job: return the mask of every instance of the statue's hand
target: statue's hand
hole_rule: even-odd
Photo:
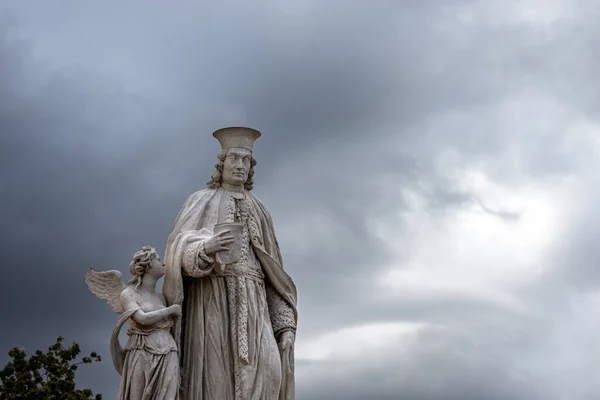
[[[286,331],[281,334],[281,335],[279,339],[279,347],[282,351],[293,347],[295,339],[295,335],[293,331]]]
[[[207,255],[213,255],[218,252],[223,251],[229,250],[228,245],[234,242],[234,238],[231,234],[229,236],[230,230],[225,230],[215,235],[208,239],[204,243],[204,250]]]
[[[179,316],[183,315],[182,314],[182,310],[180,305],[176,304],[175,304],[168,307],[167,308],[169,312],[170,315]]]

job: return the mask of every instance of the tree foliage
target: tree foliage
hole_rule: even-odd
[[[51,345],[46,353],[39,350],[28,358],[24,349],[16,347],[12,349],[8,353],[11,359],[0,372],[0,400],[101,400],[102,396],[98,393],[95,397],[91,389],[75,389],[75,372],[81,364],[88,364],[101,361],[101,357],[95,352],[76,360],[81,352],[79,345],[74,342],[71,347],[63,347],[64,337],[59,337],[55,344]]]

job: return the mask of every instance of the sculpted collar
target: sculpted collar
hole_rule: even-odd
[[[244,185],[233,185],[226,182],[222,182],[221,184],[221,188],[222,188],[225,190],[233,192],[244,192],[245,190]]]

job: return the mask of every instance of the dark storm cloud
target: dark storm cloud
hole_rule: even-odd
[[[476,164],[512,152],[518,140],[499,129],[493,115],[480,117],[478,129],[462,130],[460,122],[429,135],[427,119],[459,110],[473,116],[529,85],[554,95],[567,95],[593,115],[597,85],[588,84],[597,62],[590,51],[591,30],[578,35],[572,23],[542,36],[526,27],[487,23],[460,24],[454,6],[466,7],[470,2],[383,2],[373,5],[333,2],[293,5],[217,7],[185,3],[143,2],[88,4],[57,0],[52,6],[12,5],[22,22],[4,33],[0,42],[0,176],[3,192],[0,237],[7,273],[0,286],[4,302],[20,308],[4,307],[0,317],[14,326],[0,338],[1,349],[21,344],[42,348],[60,333],[90,349],[105,350],[115,314],[87,291],[82,279],[86,268],[126,270],[132,253],[146,243],[162,251],[172,221],[188,194],[205,186],[219,149],[209,132],[224,125],[247,124],[264,131],[255,151],[258,160],[256,193],[273,213],[286,264],[300,291],[301,336],[312,337],[326,330],[360,323],[403,320],[424,320],[464,327],[486,318],[497,318],[508,326],[527,325],[527,331],[503,329],[496,340],[512,335],[531,343],[538,329],[512,311],[465,295],[418,302],[408,296],[398,304],[373,295],[374,278],[391,260],[392,248],[373,233],[372,219],[385,219],[401,228],[403,219],[395,214],[409,208],[398,187],[412,188],[426,195],[431,213],[440,217],[476,200],[442,175],[434,163],[446,147],[455,148],[464,164]],[[332,382],[302,382],[297,391],[307,398],[344,398],[396,398],[401,389],[408,399],[539,398],[532,386],[513,377],[510,361],[496,359],[497,353],[475,351],[460,334],[436,332],[422,335],[404,353],[368,360],[369,372],[356,366],[316,365]],[[572,155],[531,140],[523,153],[526,172],[539,175],[572,169]],[[105,361],[81,378],[111,398],[118,380],[104,351]],[[483,326],[473,343],[494,347],[483,338],[499,326]],[[316,226],[301,225],[303,236],[285,228],[304,216]],[[485,210],[509,221],[518,215],[486,205]],[[513,165],[490,165],[490,170],[509,176]],[[311,229],[328,239],[320,243],[311,243]],[[31,41],[12,41],[19,31]],[[581,23],[590,26],[592,12]],[[46,61],[37,60],[34,54],[45,54]]]
[[[102,153],[102,135],[110,135],[114,130],[127,129],[111,107],[124,108],[127,95],[107,92],[106,88],[115,83],[83,79],[78,81],[71,76],[53,76],[31,90],[29,86],[36,77],[26,73],[36,67],[29,54],[22,54],[19,47],[12,47],[5,34],[0,43],[3,65],[18,62],[22,65],[0,76],[2,155],[0,178],[2,182],[2,224],[1,229],[4,278],[0,284],[4,305],[0,317],[12,326],[0,340],[3,349],[21,345],[30,350],[47,347],[58,335],[64,335],[68,341],[77,340],[86,351],[99,350],[107,360],[106,339],[96,333],[114,322],[115,316],[108,308],[100,311],[99,302],[84,288],[83,275],[88,266],[93,265],[98,269],[119,269],[125,272],[131,254],[144,243],[160,244],[168,225],[161,229],[150,216],[156,214],[154,207],[159,199],[151,195],[153,187],[148,185],[142,173],[145,169],[135,148],[114,148]],[[105,362],[80,383],[90,383],[110,397],[114,389],[106,390],[105,382],[113,381],[110,364]],[[123,160],[132,166],[123,170]],[[145,201],[140,201],[135,192],[139,192]]]
[[[110,310],[88,293],[82,282],[83,274],[90,264],[97,269],[117,268],[125,273],[129,257],[141,245],[147,243],[160,246],[177,211],[187,194],[203,186],[212,169],[216,145],[192,147],[191,129],[180,131],[164,118],[165,111],[156,108],[142,96],[129,93],[116,82],[93,73],[76,70],[36,75],[23,73],[35,69],[36,64],[26,52],[14,76],[4,75],[3,87],[9,87],[2,94],[6,104],[13,105],[3,116],[3,180],[7,188],[3,199],[4,221],[2,235],[6,248],[3,252],[10,272],[2,287],[3,295],[22,306],[20,310],[4,308],[2,317],[13,322],[13,335],[2,339],[3,348],[22,343],[41,348],[52,337],[69,332],[84,332],[82,326],[87,326],[92,333],[99,328],[107,332],[114,318]],[[103,344],[97,334],[75,337],[86,348]],[[110,381],[110,364],[104,364],[94,384]],[[38,331],[31,331],[31,320],[47,328],[42,338]],[[179,192],[165,199],[164,186],[177,188]],[[159,146],[179,138],[183,141],[162,151]],[[8,60],[15,58],[8,46],[2,46]],[[41,76],[41,83],[28,90],[32,80]],[[27,281],[27,291],[13,283]],[[346,224],[362,224],[345,216]],[[363,237],[363,249],[368,250],[367,237]],[[199,175],[199,163],[205,172]],[[97,310],[103,306],[105,310],[99,315]],[[59,280],[60,284],[48,284]],[[53,301],[37,301],[49,298]]]
[[[188,113],[202,104],[207,92],[211,93],[213,102],[229,102],[238,105],[245,119],[261,121],[263,131],[277,133],[271,142],[301,148],[309,148],[331,142],[332,137],[349,140],[365,134],[381,135],[382,121],[394,121],[393,134],[402,135],[407,125],[439,110],[495,100],[498,94],[507,90],[502,85],[503,75],[494,80],[483,72],[494,62],[491,45],[507,39],[498,32],[490,32],[496,36],[473,39],[464,57],[450,53],[460,39],[460,34],[469,34],[468,29],[453,25],[445,29],[435,29],[440,25],[448,24],[446,15],[438,7],[405,7],[399,3],[382,6],[369,6],[359,3],[346,3],[342,13],[338,8],[339,3],[326,3],[320,7],[296,14],[272,16],[247,10],[251,16],[240,13],[233,14],[224,30],[219,57],[208,57],[200,50],[212,46],[206,35],[192,34],[182,37],[175,45],[178,51],[166,60],[170,72],[176,71],[174,82],[181,80],[185,88],[178,93],[186,98],[181,107]],[[209,70],[210,78],[198,72]],[[253,21],[247,24],[241,23],[240,19]],[[511,50],[518,53],[523,50],[519,47]]]

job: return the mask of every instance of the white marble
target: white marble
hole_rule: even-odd
[[[144,399],[169,400],[179,399],[179,360],[176,342],[169,330],[181,315],[181,307],[177,305],[167,306],[163,294],[156,291],[156,283],[164,274],[164,265],[154,248],[146,246],[135,254],[130,264],[131,279],[126,285],[121,273],[116,270],[96,272],[91,268],[87,271],[85,280],[91,292],[101,299],[105,299],[116,313],[121,314],[112,333],[111,340],[111,356],[116,370],[121,376],[121,381],[118,400],[140,400]],[[118,337],[121,328],[128,320],[130,325],[127,334],[130,338],[124,350],[121,346]]]
[[[263,204],[252,193],[255,161],[252,156],[253,146],[260,133],[254,129],[234,127],[218,130],[213,134],[220,142],[223,151],[218,155],[219,162],[206,188],[190,195],[176,218],[167,243],[163,291],[168,305],[182,306],[182,319],[175,321],[172,331],[180,352],[182,371],[180,398],[184,400],[294,400],[294,347],[297,322],[297,295],[295,286],[289,275],[285,272],[271,217]],[[222,229],[218,225],[224,223],[237,225]]]

